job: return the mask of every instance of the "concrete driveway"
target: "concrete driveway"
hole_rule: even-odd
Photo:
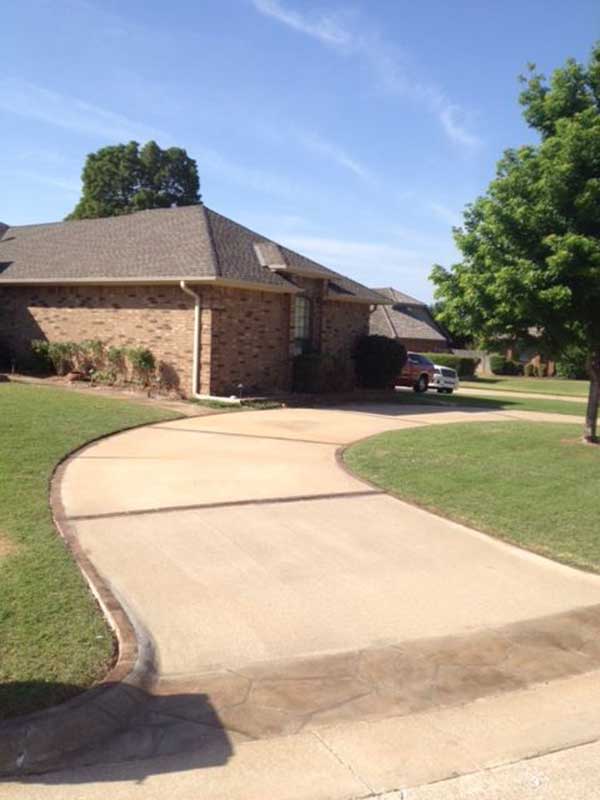
[[[334,409],[284,409],[184,419],[119,434],[87,448],[67,466],[62,487],[62,501],[85,551],[136,620],[147,630],[155,645],[160,678],[150,716],[141,721],[136,735],[123,738],[97,757],[96,762],[179,755],[199,736],[210,750],[210,731],[216,718],[234,748],[224,785],[206,779],[204,798],[347,798],[440,778],[520,754],[524,756],[558,746],[576,733],[564,724],[578,697],[582,708],[575,732],[589,738],[590,726],[600,727],[583,697],[599,688],[595,672],[600,665],[600,580],[511,547],[392,498],[350,476],[335,460],[340,445],[386,430],[453,422],[507,419],[556,419],[522,412],[432,411],[375,405]],[[125,765],[114,772],[82,772],[80,782],[100,784],[85,797],[106,796],[106,780],[123,780]],[[167,796],[159,779],[152,789],[110,789],[114,798]],[[521,742],[524,720],[520,708],[533,716],[545,708],[544,721]],[[176,736],[168,747],[147,733],[162,725]],[[426,715],[458,714],[464,722],[425,724]],[[210,703],[213,723],[189,699],[200,694]],[[177,767],[146,771],[197,773],[198,763]],[[480,719],[485,709],[496,721],[493,737]],[[189,797],[191,777],[179,794],[170,782],[169,797]],[[564,688],[556,694],[543,694],[551,680]],[[461,724],[470,737],[468,746],[456,738]],[[81,796],[61,786],[61,799]],[[24,797],[13,787],[10,797]]]
[[[66,514],[76,521],[79,538],[87,553],[154,638],[161,675],[191,675],[217,667],[236,667],[263,661],[351,651],[427,637],[455,635],[551,614],[600,601],[599,580],[516,550],[387,496],[350,476],[336,464],[335,451],[340,445],[387,429],[474,419],[474,415],[455,412],[405,415],[402,408],[374,407],[367,410],[280,410],[202,417],[152,426],[109,438],[88,449],[68,466],[62,487]],[[476,419],[495,418],[489,414],[477,414]]]

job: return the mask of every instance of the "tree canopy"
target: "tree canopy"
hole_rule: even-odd
[[[431,272],[440,320],[457,332],[491,347],[503,339],[535,340],[542,351],[555,356],[567,347],[580,346],[587,352],[591,382],[585,433],[586,440],[595,442],[600,384],[600,43],[595,46],[587,66],[571,60],[554,72],[549,82],[530,65],[520,97],[526,122],[541,135],[539,145],[507,150],[498,163],[496,174],[485,194],[465,209],[463,226],[453,233],[464,260],[448,269],[436,265]]]
[[[149,141],[142,148],[135,140],[125,144],[108,146],[88,155],[82,173],[82,195],[76,207],[66,219],[83,219],[127,214],[138,210],[190,205],[200,203],[198,172],[196,162],[188,156],[184,149],[176,147],[162,149],[153,141]]]

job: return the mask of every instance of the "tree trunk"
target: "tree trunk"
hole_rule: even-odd
[[[592,355],[590,362],[590,386],[586,414],[584,434],[584,441],[591,443],[598,443],[597,426],[598,411],[600,398],[600,351],[595,351]]]

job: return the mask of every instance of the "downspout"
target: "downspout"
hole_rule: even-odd
[[[224,403],[240,404],[240,399],[236,397],[229,398],[215,397],[209,394],[201,394],[199,390],[200,388],[200,378],[199,374],[200,360],[200,347],[202,298],[200,294],[189,287],[185,280],[180,280],[179,284],[182,291],[194,299],[194,334],[193,355],[192,394],[194,398],[202,400],[218,400]]]
[[[201,310],[201,296],[187,285],[185,280],[180,280],[180,287],[182,291],[194,299],[195,304],[194,309],[194,333],[193,354],[192,395],[197,398],[200,396],[199,389],[199,371],[200,349],[200,332]]]

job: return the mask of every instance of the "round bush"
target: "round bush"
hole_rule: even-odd
[[[405,347],[395,339],[378,335],[367,335],[360,338],[357,342],[354,349],[355,369],[359,385],[364,388],[377,389],[392,388],[407,359],[407,355]]]

